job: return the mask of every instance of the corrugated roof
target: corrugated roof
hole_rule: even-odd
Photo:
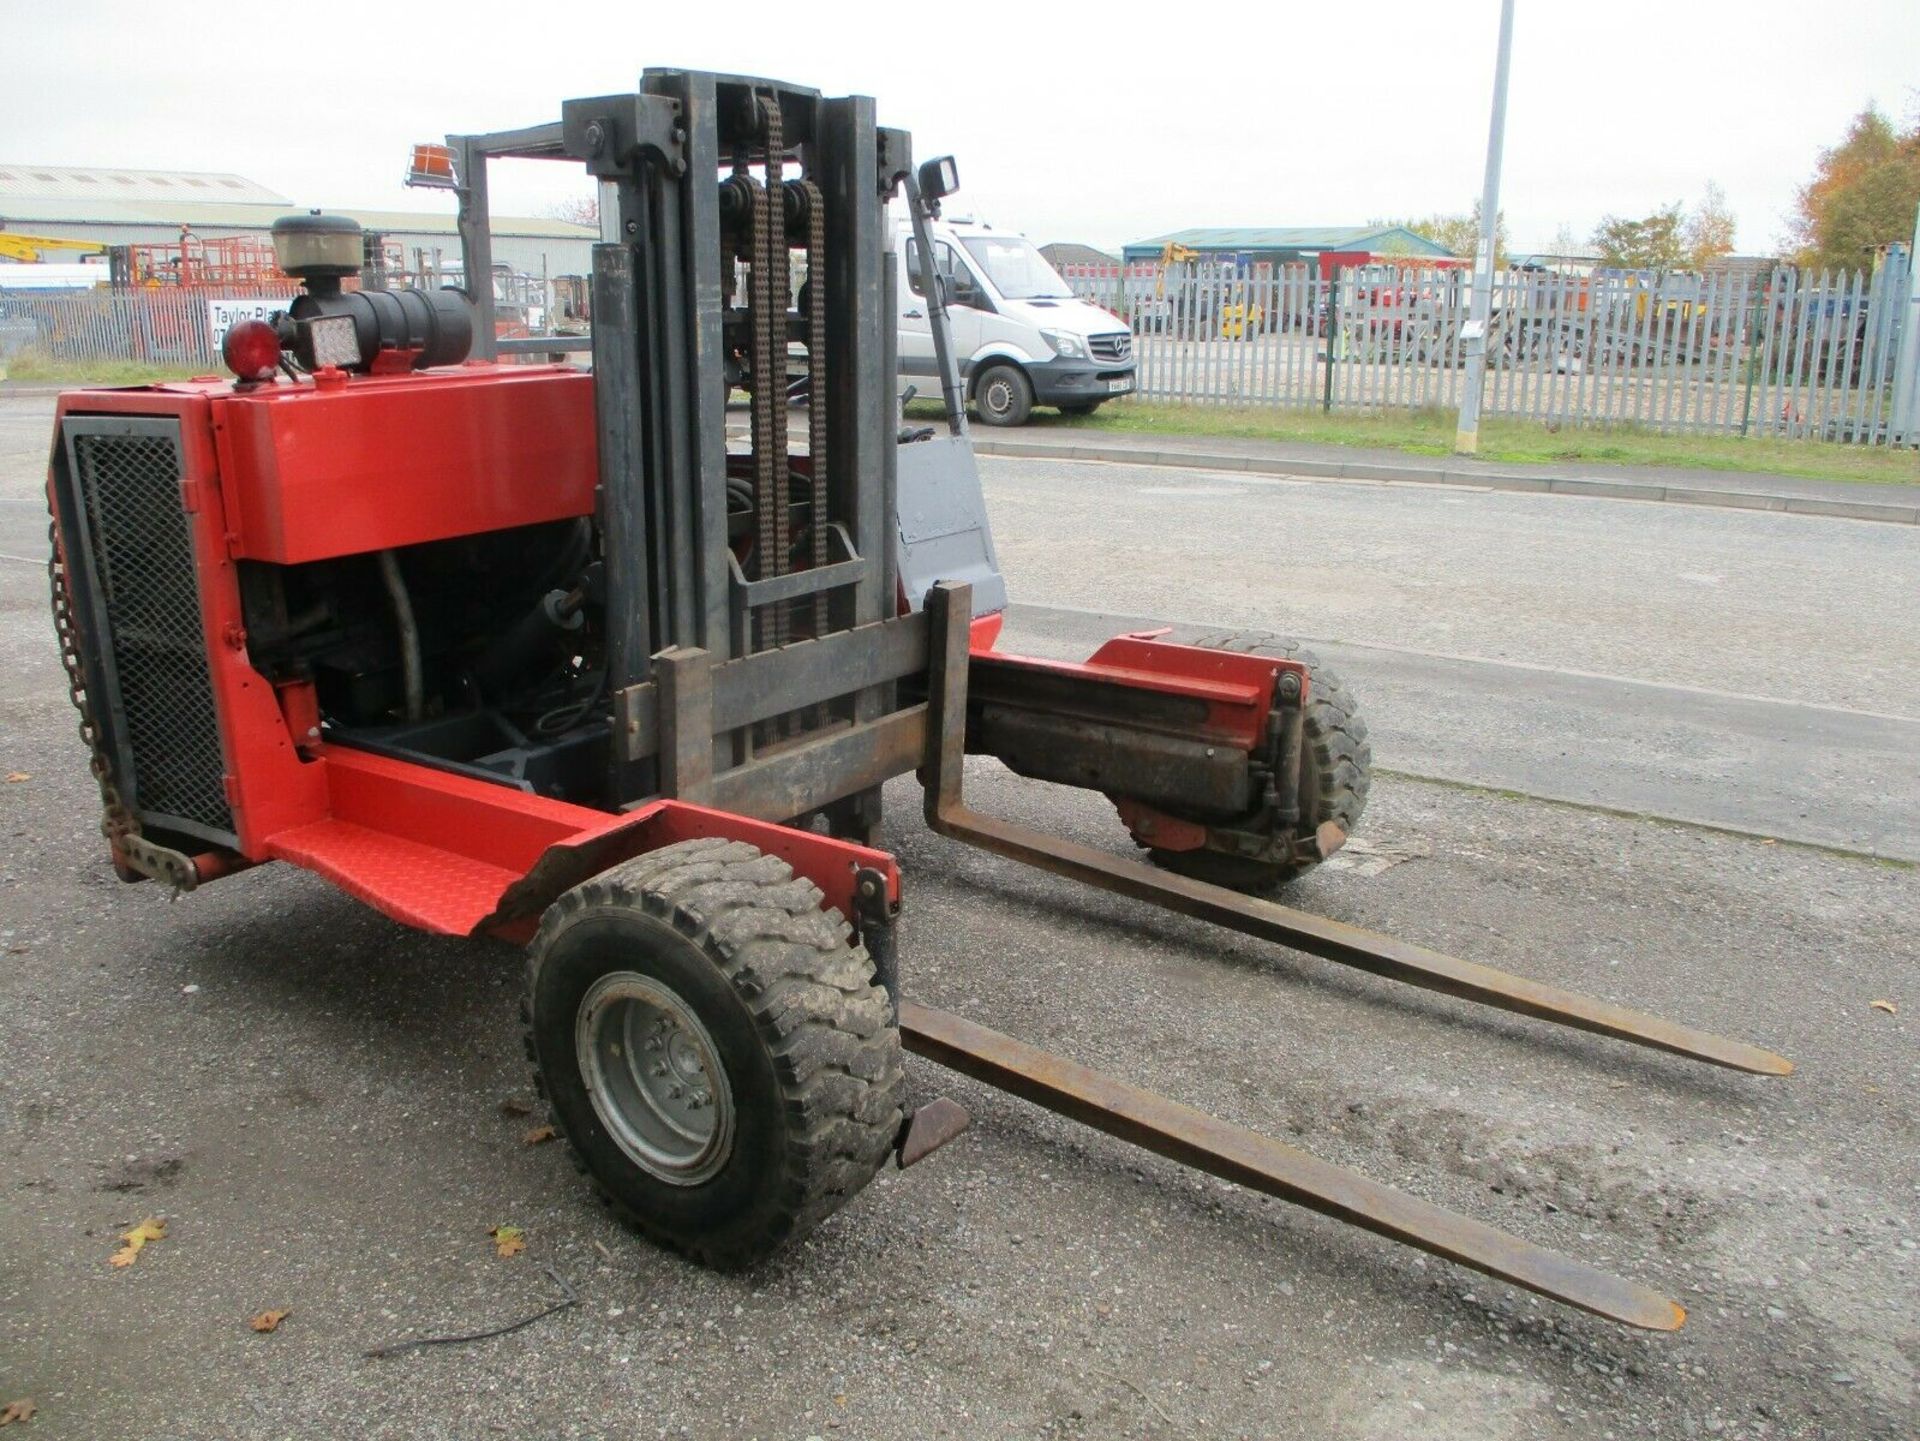
[[[47,198],[0,195],[0,221],[17,230],[31,230],[34,225],[104,225],[177,227],[181,225],[200,231],[267,230],[275,219],[302,208],[286,201],[245,204],[94,198]],[[332,212],[351,217],[370,230],[457,236],[455,216],[445,213],[344,209]],[[592,241],[599,239],[597,229],[553,218],[493,216],[491,229],[497,235]]]
[[[1389,242],[1395,253],[1451,257],[1452,251],[1404,227],[1354,226],[1303,226],[1295,227],[1230,227],[1194,228],[1129,243],[1124,249],[1128,259],[1157,257],[1170,242],[1203,251],[1242,251],[1287,250],[1310,252],[1333,250],[1382,250]]]
[[[1041,253],[1053,264],[1095,265],[1116,263],[1118,257],[1082,243],[1072,242],[1054,242],[1040,247]]]
[[[280,205],[290,204],[283,196],[244,177],[228,173],[134,169],[122,167],[77,167],[0,162],[0,201],[20,197],[81,200],[108,197],[139,200],[211,200]]]

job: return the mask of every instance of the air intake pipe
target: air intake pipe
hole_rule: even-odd
[[[271,230],[279,268],[303,283],[305,293],[293,300],[281,329],[282,344],[309,371],[330,365],[347,371],[397,371],[458,364],[468,357],[473,345],[474,308],[463,293],[453,289],[343,290],[343,281],[361,271],[364,241],[360,224],[346,217],[316,212],[276,219]]]

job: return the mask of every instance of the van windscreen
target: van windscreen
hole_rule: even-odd
[[[1072,298],[1070,288],[1030,241],[1020,237],[963,237],[963,244],[976,262],[983,268],[994,287],[1005,298],[1015,300]]]

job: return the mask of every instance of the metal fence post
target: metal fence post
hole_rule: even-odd
[[[1323,327],[1324,357],[1323,413],[1330,413],[1332,404],[1334,353],[1335,337],[1339,332],[1340,322],[1338,300],[1343,267],[1335,264],[1326,280],[1326,316]]]

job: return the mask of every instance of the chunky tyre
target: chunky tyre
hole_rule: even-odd
[[[623,863],[569,891],[549,907],[530,949],[525,1018],[527,1047],[553,1123],[605,1202],[640,1233],[703,1264],[730,1269],[751,1265],[809,1230],[864,1187],[890,1152],[902,1120],[903,1073],[899,1037],[867,953],[815,886],[780,860],[743,843],[705,838],[672,845]]]
[[[979,417],[985,423],[997,426],[1016,426],[1024,424],[1030,416],[1034,400],[1031,383],[1020,367],[1007,363],[989,365],[979,376],[974,387],[974,400]]]
[[[1309,667],[1309,678],[1300,779],[1300,835],[1309,836],[1329,820],[1351,835],[1364,809],[1370,783],[1371,750],[1366,724],[1349,689],[1315,655],[1292,640],[1257,631],[1216,631],[1185,635],[1175,633],[1166,638],[1182,644],[1301,661]],[[1209,849],[1172,851],[1151,847],[1136,833],[1135,842],[1147,847],[1154,862],[1181,875],[1242,891],[1265,891],[1296,877],[1315,864],[1310,860],[1259,860]]]

